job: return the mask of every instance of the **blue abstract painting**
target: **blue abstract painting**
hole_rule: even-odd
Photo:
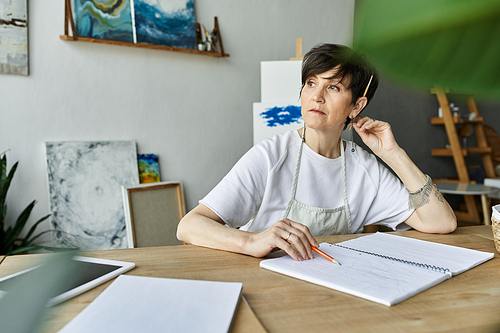
[[[74,19],[78,37],[84,37],[129,42],[133,42],[133,34],[132,17],[130,0],[74,0]]]
[[[193,49],[196,47],[196,35],[194,9],[194,0],[133,0],[134,14],[134,41],[137,43],[143,43]]]
[[[263,112],[259,115],[266,120],[267,127],[275,127],[279,125],[288,125],[294,123],[300,123],[302,118],[301,113],[301,107],[294,105],[289,105],[285,106],[276,106],[268,108]]]

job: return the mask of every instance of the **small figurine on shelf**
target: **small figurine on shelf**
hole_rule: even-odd
[[[455,106],[454,103],[450,103],[449,105],[450,107],[450,111],[452,112],[454,120],[455,121],[457,122],[460,121],[459,107]]]
[[[204,25],[202,25],[206,37],[207,51],[212,51],[210,50],[217,51],[211,36],[210,35]]]
[[[204,51],[205,49],[205,43],[203,39],[203,35],[201,29],[201,25],[198,23],[195,24],[196,28],[197,46],[199,51]]]
[[[211,37],[211,39],[215,47],[216,49],[217,47],[218,39],[217,35],[217,31],[216,29],[218,28],[214,28],[214,29],[210,35]],[[214,50],[216,50],[215,48]]]
[[[454,103],[450,103],[449,106],[452,113],[454,117],[454,119],[458,121],[460,118],[458,111],[459,111],[459,107],[455,106]],[[442,108],[440,106],[438,109],[438,117],[442,118],[443,116],[442,112]]]

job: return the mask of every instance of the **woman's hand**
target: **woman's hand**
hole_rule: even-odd
[[[358,116],[354,119],[357,120],[353,126],[356,131],[363,141],[377,156],[381,157],[385,154],[400,148],[395,140],[390,124],[379,120],[375,120],[368,117],[362,117]]]
[[[278,248],[283,250],[294,259],[299,261],[314,258],[312,251],[311,246],[319,247],[318,243],[311,234],[307,226],[292,221],[286,218],[284,218],[262,232],[258,233],[252,234],[248,243],[248,252],[257,257],[262,257],[268,254]]]
[[[314,258],[311,247],[311,245],[318,247],[319,245],[311,234],[307,226],[297,223],[285,218],[279,221],[269,228],[259,233],[255,233],[227,227],[219,216],[203,204],[200,204],[182,218],[178,226],[177,233],[178,239],[190,244],[245,254],[257,257],[262,257],[277,249],[282,249],[294,259],[299,260]]]
[[[366,145],[392,169],[410,192],[418,191],[427,182],[427,176],[416,166],[403,149],[399,147],[395,140],[391,127],[388,123],[382,121],[374,120],[368,117],[356,117],[357,122],[353,126]],[[438,190],[433,187],[434,193],[429,196],[429,202],[418,208],[406,221],[407,224],[417,230],[430,233],[449,233],[456,229],[456,217],[453,211],[447,202],[442,197]]]

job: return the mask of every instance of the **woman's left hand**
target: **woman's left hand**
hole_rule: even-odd
[[[377,156],[381,157],[386,153],[393,151],[399,147],[394,137],[390,124],[386,122],[366,117],[357,116],[355,120],[357,120],[353,126],[356,131],[363,141]]]

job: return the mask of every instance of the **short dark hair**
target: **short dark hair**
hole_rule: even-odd
[[[372,98],[378,86],[378,74],[373,66],[361,55],[356,53],[348,47],[340,44],[319,44],[314,47],[304,56],[302,66],[302,86],[301,91],[305,84],[307,79],[330,70],[338,66],[339,69],[331,79],[340,79],[341,83],[345,79],[349,79],[349,84],[345,87],[350,90],[352,95],[351,104],[355,104],[358,98],[362,97],[364,93],[372,75],[373,77],[366,95],[368,104]]]

